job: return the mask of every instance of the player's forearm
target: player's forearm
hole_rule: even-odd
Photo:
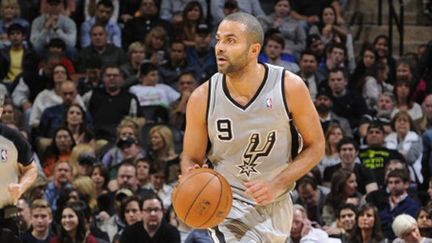
[[[21,185],[23,193],[27,191],[35,181],[38,173],[36,163],[33,161],[31,164],[23,168],[22,174],[20,178],[19,183]]]
[[[274,180],[274,184],[280,191],[284,191],[296,181],[317,165],[324,154],[325,144],[323,140],[322,142],[318,142],[308,147],[304,147],[301,153],[297,156],[293,162],[289,163],[287,168],[277,175]]]
[[[190,157],[186,155],[182,155],[181,162],[180,167],[181,165],[181,174],[185,174],[193,167],[197,164],[202,167],[203,161],[201,161],[195,160]]]

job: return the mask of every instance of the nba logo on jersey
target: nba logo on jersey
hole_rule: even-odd
[[[5,149],[0,149],[0,161],[5,162],[7,161],[7,150]]]
[[[266,101],[266,107],[270,109],[272,108],[272,99],[271,98],[267,98]]]

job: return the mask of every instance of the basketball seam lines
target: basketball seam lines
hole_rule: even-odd
[[[210,221],[210,219],[212,219],[218,209],[219,205],[221,201],[221,198],[223,194],[223,189],[224,191],[223,185],[221,181],[221,180],[217,174],[213,174],[217,177],[219,184],[220,182],[220,189],[221,187],[219,198],[216,205],[217,205],[215,209],[209,218],[204,223],[200,225],[200,228],[203,224],[204,225]]]
[[[185,216],[185,224],[187,221],[188,216],[190,212],[190,211],[193,207],[196,202],[197,199],[202,192],[211,181],[216,177],[217,177],[214,173],[210,173],[214,176],[212,178],[207,181],[207,182],[196,196],[194,200],[193,199],[194,204],[193,202],[192,204],[189,208]],[[198,173],[197,174],[198,176]]]

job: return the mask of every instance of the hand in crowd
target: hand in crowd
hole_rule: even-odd
[[[14,201],[14,203],[18,202],[18,201],[22,194],[23,193],[21,185],[16,183],[10,183],[8,187],[8,190]]]

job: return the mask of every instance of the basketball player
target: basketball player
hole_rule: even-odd
[[[218,72],[208,81],[196,89],[191,96],[187,106],[183,156],[180,164],[184,175],[194,168],[202,166],[206,157],[229,182],[233,190],[233,203],[231,211],[223,223],[210,231],[214,242],[285,242],[289,234],[292,222],[293,209],[289,191],[293,189],[295,181],[301,177],[317,164],[324,152],[324,139],[319,120],[307,88],[299,77],[278,67],[256,61],[263,44],[263,30],[255,17],[245,13],[236,13],[228,16],[220,23],[216,35],[217,43],[215,48],[217,60]],[[298,150],[291,145],[298,143],[298,139],[292,139],[296,132],[292,133],[295,129],[291,129],[292,119],[303,139],[303,149],[294,159],[292,155]]]
[[[0,242],[18,242],[18,228],[16,220],[16,214],[18,211],[15,205],[21,196],[34,182],[37,176],[37,169],[36,164],[33,159],[31,149],[29,144],[19,132],[8,127],[0,123],[0,208]],[[3,111],[4,96],[0,96],[0,118]]]

